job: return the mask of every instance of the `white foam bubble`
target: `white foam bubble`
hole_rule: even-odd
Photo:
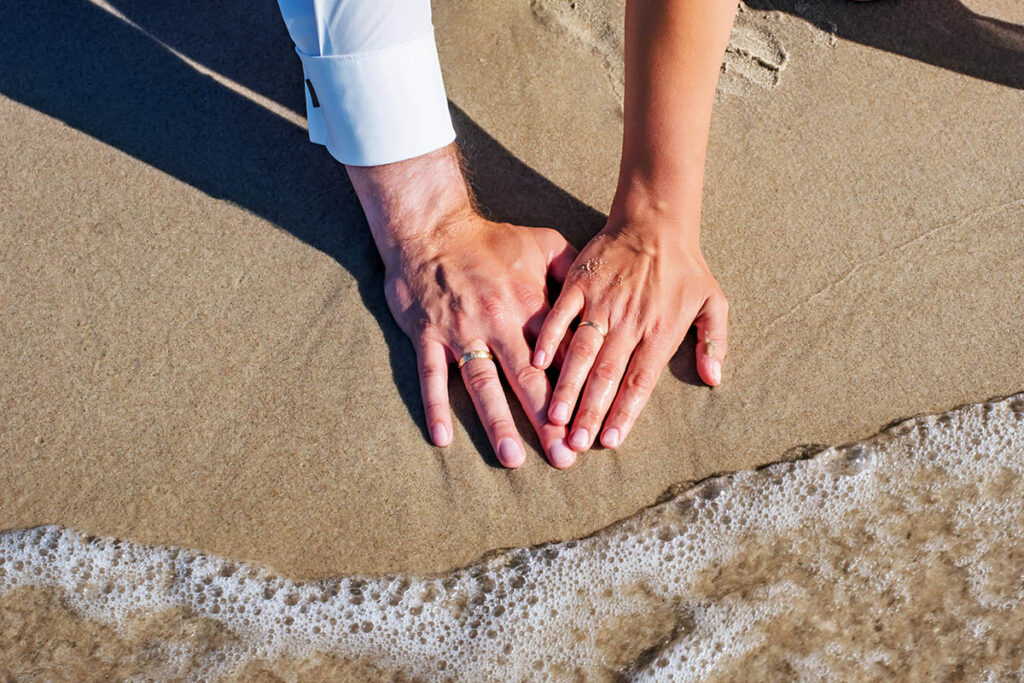
[[[535,680],[622,675],[638,680],[704,680],[750,661],[768,661],[797,677],[828,677],[851,671],[869,679],[911,664],[921,642],[971,654],[981,671],[1008,673],[998,656],[978,656],[995,639],[1022,635],[1005,633],[1008,615],[1024,613],[1017,561],[1024,556],[1024,399],[1023,395],[902,423],[865,442],[825,450],[813,458],[712,479],[585,539],[505,552],[441,577],[394,576],[301,582],[274,576],[261,568],[187,550],[135,545],[52,526],[0,534],[0,595],[25,586],[55,589],[71,609],[122,631],[142,616],[173,610],[215,622],[232,635],[200,650],[170,641],[161,652],[163,673],[199,678],[237,675],[248,662],[334,657],[427,678],[450,677],[459,680]]]

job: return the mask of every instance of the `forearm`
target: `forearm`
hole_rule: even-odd
[[[611,221],[627,222],[638,217],[652,216],[669,225],[676,225],[686,238],[696,240],[699,236],[700,209],[707,141],[715,89],[736,6],[734,0],[629,0],[626,13],[626,68],[624,130],[619,182],[611,211]]]
[[[459,215],[474,212],[472,196],[462,171],[459,154],[455,144],[434,151],[411,159],[378,166],[345,166],[366,215],[369,226],[386,267],[393,268],[404,251],[423,249],[429,245],[442,243],[446,226],[453,225]]]

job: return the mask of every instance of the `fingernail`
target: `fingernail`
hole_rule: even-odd
[[[523,450],[515,440],[511,438],[504,438],[499,442],[498,453],[501,462],[507,466],[512,467],[516,467],[521,464],[525,457]]]
[[[574,430],[570,439],[570,445],[575,449],[581,450],[589,448],[590,444],[590,439],[588,430],[581,428]]]
[[[617,448],[620,443],[620,431],[616,428],[610,428],[604,432],[602,443],[609,448]]]
[[[567,447],[563,439],[558,439],[553,441],[549,445],[549,452],[552,464],[556,467],[561,468],[570,466],[576,460],[576,453]]]
[[[711,377],[715,384],[719,384],[721,381],[721,364],[719,360],[713,361],[711,366],[710,373]]]
[[[534,366],[539,368],[543,368],[546,360],[547,360],[547,355],[545,351],[539,348],[535,353],[532,362]]]
[[[563,424],[569,420],[570,408],[566,402],[560,401],[553,406],[551,413],[551,417],[552,421],[558,424]]]
[[[444,424],[438,423],[431,428],[431,436],[435,445],[443,447],[448,445],[449,439],[448,431]]]

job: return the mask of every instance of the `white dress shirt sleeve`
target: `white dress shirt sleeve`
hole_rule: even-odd
[[[348,165],[375,166],[413,158],[445,146],[455,139],[435,44],[429,0],[277,0],[303,66],[310,141],[324,145],[335,158]]]

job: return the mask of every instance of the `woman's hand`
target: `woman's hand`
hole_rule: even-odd
[[[531,364],[531,345],[549,308],[545,279],[549,276],[562,280],[576,253],[555,230],[493,223],[469,211],[450,216],[426,235],[403,242],[394,259],[386,259],[386,297],[392,313],[415,347],[425,412],[431,438],[437,446],[448,446],[453,434],[448,394],[448,365],[470,351],[492,351],[534,427],[549,461],[558,468],[574,464],[576,455],[565,443],[566,427],[547,422],[546,415],[552,388],[544,372]],[[460,372],[499,461],[506,467],[519,467],[526,455],[514,423],[494,361],[483,358],[468,361]]]
[[[704,382],[714,387],[721,382],[721,367],[727,351],[727,303],[699,248],[694,231],[686,232],[675,226],[661,224],[661,219],[610,222],[581,252],[571,267],[560,295],[540,330],[533,361],[537,368],[547,368],[574,318],[600,326],[580,324],[573,333],[547,415],[553,425],[566,425],[583,391],[569,437],[569,445],[578,452],[590,448],[603,425],[599,440],[605,447],[616,448],[623,442],[646,403],[662,371],[693,323],[698,331],[696,358],[698,373]]]
[[[574,450],[587,450],[598,436],[605,447],[616,448],[623,442],[648,399],[661,372],[694,322],[698,329],[697,366],[701,378],[713,387],[721,381],[721,365],[726,353],[727,302],[700,252],[699,237],[704,163],[715,88],[737,3],[724,0],[679,0],[672,2],[627,1],[625,24],[625,77],[623,143],[618,184],[606,228],[582,250],[538,338],[534,366],[546,369],[572,320],[579,314],[582,320],[572,337],[548,413],[552,424],[566,425],[578,400],[580,405],[568,441]]]

